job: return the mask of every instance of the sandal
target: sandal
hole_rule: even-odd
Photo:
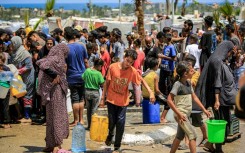
[[[204,147],[204,145],[209,141],[207,139],[203,139],[198,146],[199,147]]]
[[[211,153],[215,152],[215,148],[214,148],[212,143],[208,142],[207,141],[204,145],[204,148],[203,149],[208,152],[212,152]]]

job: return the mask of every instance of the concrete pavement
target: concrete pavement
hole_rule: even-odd
[[[126,126],[123,138],[122,143],[126,145],[149,145],[163,143],[173,138],[176,134],[177,125],[176,123],[162,124],[161,123],[157,124],[143,124],[142,117],[142,107],[138,107],[132,106],[127,108]],[[103,115],[107,115],[107,109],[105,108],[100,108],[97,112],[98,114]],[[163,110],[163,106],[161,106],[160,109]]]

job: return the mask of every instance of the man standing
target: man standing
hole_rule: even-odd
[[[54,29],[53,34],[53,36],[58,43],[65,43],[66,44],[67,43],[63,35],[63,31],[59,28],[55,28],[57,29]]]
[[[186,20],[184,23],[184,28],[187,33],[188,37],[187,35],[187,38],[185,46],[189,45],[190,43],[190,42],[189,38],[192,33],[193,35],[192,29],[193,31],[193,24],[192,20]],[[185,51],[185,48],[184,49]]]
[[[71,93],[72,108],[73,108],[74,121],[70,124],[70,126],[74,126],[79,122],[84,125],[83,115],[84,105],[84,81],[83,81],[81,76],[85,71],[85,69],[89,67],[88,62],[88,56],[86,50],[84,46],[80,44],[75,42],[74,32],[73,28],[67,26],[64,30],[64,34],[65,38],[68,42],[68,46],[70,50],[68,54],[67,61],[67,79],[68,83]]]
[[[227,24],[226,27],[226,32],[229,37],[229,41],[230,40],[238,47],[240,47],[241,43],[239,38],[235,33],[235,28],[233,24]]]
[[[205,28],[206,29],[205,32],[202,37],[199,45],[199,49],[203,49],[202,50],[200,57],[200,66],[201,70],[202,70],[207,61],[211,54],[212,53],[215,51],[217,45],[216,34],[212,28],[213,21],[213,17],[209,16],[208,16],[204,18]]]

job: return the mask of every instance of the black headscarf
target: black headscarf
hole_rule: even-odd
[[[48,50],[46,45],[44,45],[40,51],[39,50],[38,56],[38,60],[43,58],[44,57],[48,55],[49,51],[50,50]],[[54,47],[55,45],[55,39],[51,37],[49,37],[46,39],[46,43],[47,45],[48,40],[52,40]]]
[[[232,50],[234,46],[233,42],[227,41],[223,41],[216,49],[216,51],[211,55],[204,68],[199,78],[196,88],[196,93],[199,98],[205,107],[213,107],[215,102],[215,90],[219,89],[220,93],[220,105],[223,106],[227,106],[234,105],[235,101],[235,93],[236,95],[234,79],[229,67],[224,63],[224,61],[227,57],[228,56],[228,52]],[[193,109],[198,110],[199,110],[194,103],[193,108]]]

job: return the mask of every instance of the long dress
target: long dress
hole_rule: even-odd
[[[66,104],[66,97],[68,86],[66,79],[65,64],[65,57],[67,56],[69,49],[65,44],[58,44],[51,49],[47,57],[37,61],[37,65],[39,66],[40,70],[38,78],[39,79],[38,88],[38,93],[42,98],[42,104],[46,106],[46,120],[47,124],[46,131],[46,137],[45,139],[46,143],[46,147],[51,148],[59,146],[63,143],[63,139],[67,138],[69,134],[69,125],[67,109]],[[60,83],[56,84],[52,83],[54,79],[58,74],[60,77]],[[52,71],[52,73],[49,72]]]
[[[69,126],[68,115],[63,115],[68,113],[67,112],[66,101],[66,96],[65,92],[63,92],[62,88],[58,85],[54,87],[53,88],[51,92],[53,93],[50,98],[51,98],[49,103],[46,104],[46,124],[47,122],[46,131],[46,147],[51,147],[60,146],[65,138],[67,138],[69,134]]]

